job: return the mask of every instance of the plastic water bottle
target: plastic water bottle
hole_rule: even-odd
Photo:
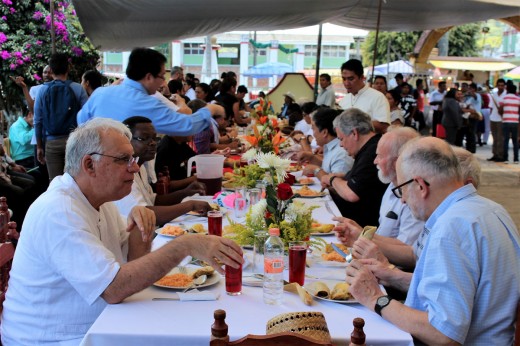
[[[272,305],[279,305],[282,303],[283,293],[283,280],[284,258],[284,245],[279,236],[281,231],[277,228],[271,228],[269,231],[269,237],[266,242],[264,248],[264,267],[263,290],[263,295],[264,303]]]

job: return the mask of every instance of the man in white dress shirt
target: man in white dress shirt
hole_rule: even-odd
[[[114,202],[122,216],[128,215],[129,211],[136,206],[144,206],[151,210],[155,213],[158,225],[162,225],[174,219],[179,216],[192,211],[198,212],[204,214],[211,209],[210,205],[206,202],[193,200],[181,203],[177,203],[183,197],[194,194],[195,190],[189,188],[172,193],[161,195],[154,193],[148,179],[147,169],[144,164],[154,159],[157,151],[157,134],[151,120],[145,117],[135,116],[124,120],[123,122],[130,130],[132,134],[131,143],[134,150],[134,156],[139,158],[137,163],[140,168],[135,174],[131,192],[123,198]]]
[[[14,258],[2,314],[1,333],[3,345],[77,345],[107,304],[116,304],[160,279],[188,255],[203,259],[223,273],[218,261],[236,268],[243,262],[241,249],[233,241],[216,236],[194,235],[179,238],[166,244],[154,252],[150,251],[156,215],[145,207],[133,208],[126,224],[111,201],[120,199],[130,192],[138,167],[130,141],[131,133],[121,122],[97,117],[73,131],[67,140],[65,173],[52,181],[48,190],[37,199],[30,208],[24,223]]]
[[[370,87],[366,84],[362,65],[360,60],[354,59],[350,59],[341,66],[341,72],[344,85],[348,93],[339,103],[340,107],[345,110],[352,108],[357,108],[370,115],[376,133],[384,133],[390,123],[390,107],[385,95],[378,91]]]

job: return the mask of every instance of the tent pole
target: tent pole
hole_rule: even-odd
[[[317,46],[317,54],[315,74],[314,88],[314,92],[315,96],[314,101],[317,99],[318,91],[319,73],[321,60],[321,55],[322,35],[322,24],[319,24],[319,28]]]
[[[51,44],[52,50],[52,54],[55,54],[56,52],[55,30],[54,21],[54,0],[51,0],[50,3],[51,24],[51,38],[52,46]]]
[[[380,27],[381,10],[382,4],[382,0],[379,0],[378,13],[377,23],[375,40],[374,47],[373,57],[372,68],[372,75],[370,83],[373,81],[375,69],[377,54],[377,50]]]

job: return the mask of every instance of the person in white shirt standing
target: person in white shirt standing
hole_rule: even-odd
[[[390,107],[385,95],[378,91],[369,87],[365,80],[362,63],[356,59],[350,59],[341,65],[341,70],[343,83],[348,93],[339,103],[340,107],[345,110],[352,108],[357,108],[370,115],[376,133],[385,133],[390,123]]]
[[[490,121],[491,132],[493,140],[492,152],[493,156],[487,160],[490,161],[495,161],[500,162],[504,160],[503,144],[502,123],[502,117],[499,112],[500,104],[503,103],[503,100],[507,93],[505,89],[505,79],[498,79],[496,83],[497,91],[490,93],[491,100],[490,105],[491,110]]]
[[[317,96],[316,103],[318,106],[323,105],[333,108],[335,107],[335,93],[331,81],[331,76],[328,74],[321,74],[319,78],[320,86],[322,89],[321,93]]]

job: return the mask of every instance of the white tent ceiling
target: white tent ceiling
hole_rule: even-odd
[[[76,11],[85,32],[94,45],[105,51],[117,51],[128,50],[137,46],[152,46],[178,39],[221,33],[236,30],[273,30],[303,27],[327,22],[348,27],[370,30],[376,30],[378,0],[262,0],[258,1],[216,0],[73,0]],[[520,0],[438,0],[434,1],[414,0],[385,0],[382,7],[381,30],[392,31],[406,31],[431,29],[495,18],[501,18],[520,15]]]

